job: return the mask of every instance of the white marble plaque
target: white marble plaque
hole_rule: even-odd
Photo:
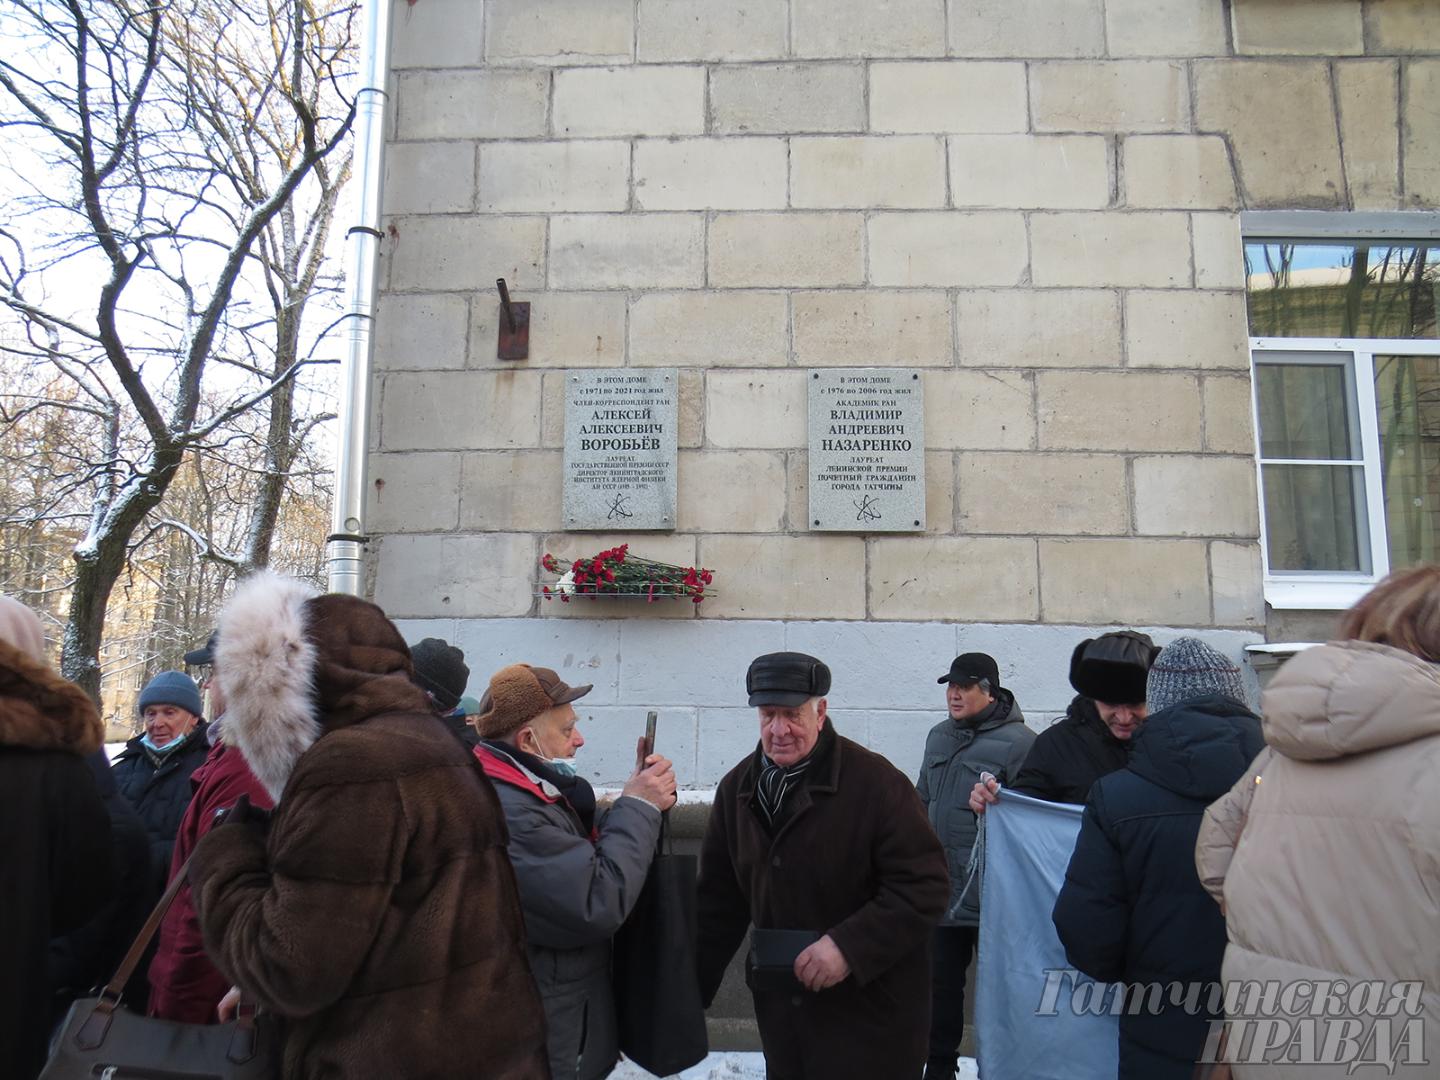
[[[678,401],[678,375],[674,369],[604,369],[566,374],[563,510],[566,530],[671,530],[675,528]]]
[[[848,368],[811,371],[809,382],[809,525],[813,530],[863,532],[923,532],[925,521],[923,386],[919,372],[909,369],[875,368]]]

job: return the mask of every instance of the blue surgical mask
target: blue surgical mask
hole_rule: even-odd
[[[567,758],[552,758],[546,759],[548,764],[556,771],[563,776],[572,777],[577,775],[575,757]]]
[[[153,753],[163,756],[177,748],[185,741],[186,736],[178,736],[163,746],[159,746],[154,743],[148,731],[142,738],[142,745]]]

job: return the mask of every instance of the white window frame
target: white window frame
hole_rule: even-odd
[[[1375,397],[1374,360],[1376,355],[1440,356],[1440,339],[1304,338],[1251,338],[1252,407],[1265,599],[1274,609],[1335,610],[1351,606],[1389,572],[1388,535],[1385,514],[1377,404]],[[1306,356],[1349,356],[1354,392],[1366,495],[1363,516],[1356,526],[1368,537],[1371,574],[1305,571],[1272,573],[1270,568],[1260,439],[1259,386],[1254,367],[1268,357],[1276,361],[1286,353],[1295,354],[1294,362],[1306,363]]]

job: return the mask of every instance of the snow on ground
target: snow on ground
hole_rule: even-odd
[[[678,1075],[680,1080],[764,1080],[765,1072],[763,1057],[760,1053],[711,1053],[704,1062]],[[632,1062],[623,1061],[612,1074],[610,1080],[652,1080],[652,1075]],[[974,1060],[969,1058],[961,1058],[957,1080],[977,1080],[978,1074]]]

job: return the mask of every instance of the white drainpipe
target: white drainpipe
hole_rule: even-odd
[[[338,415],[338,439],[331,533],[327,541],[328,586],[331,592],[361,595],[364,585],[364,518],[373,322],[383,174],[383,149],[390,25],[390,0],[364,0],[360,71],[363,81],[355,99],[357,112],[354,128],[358,210],[358,222],[347,232],[347,306],[346,347],[341,372],[341,392]]]

